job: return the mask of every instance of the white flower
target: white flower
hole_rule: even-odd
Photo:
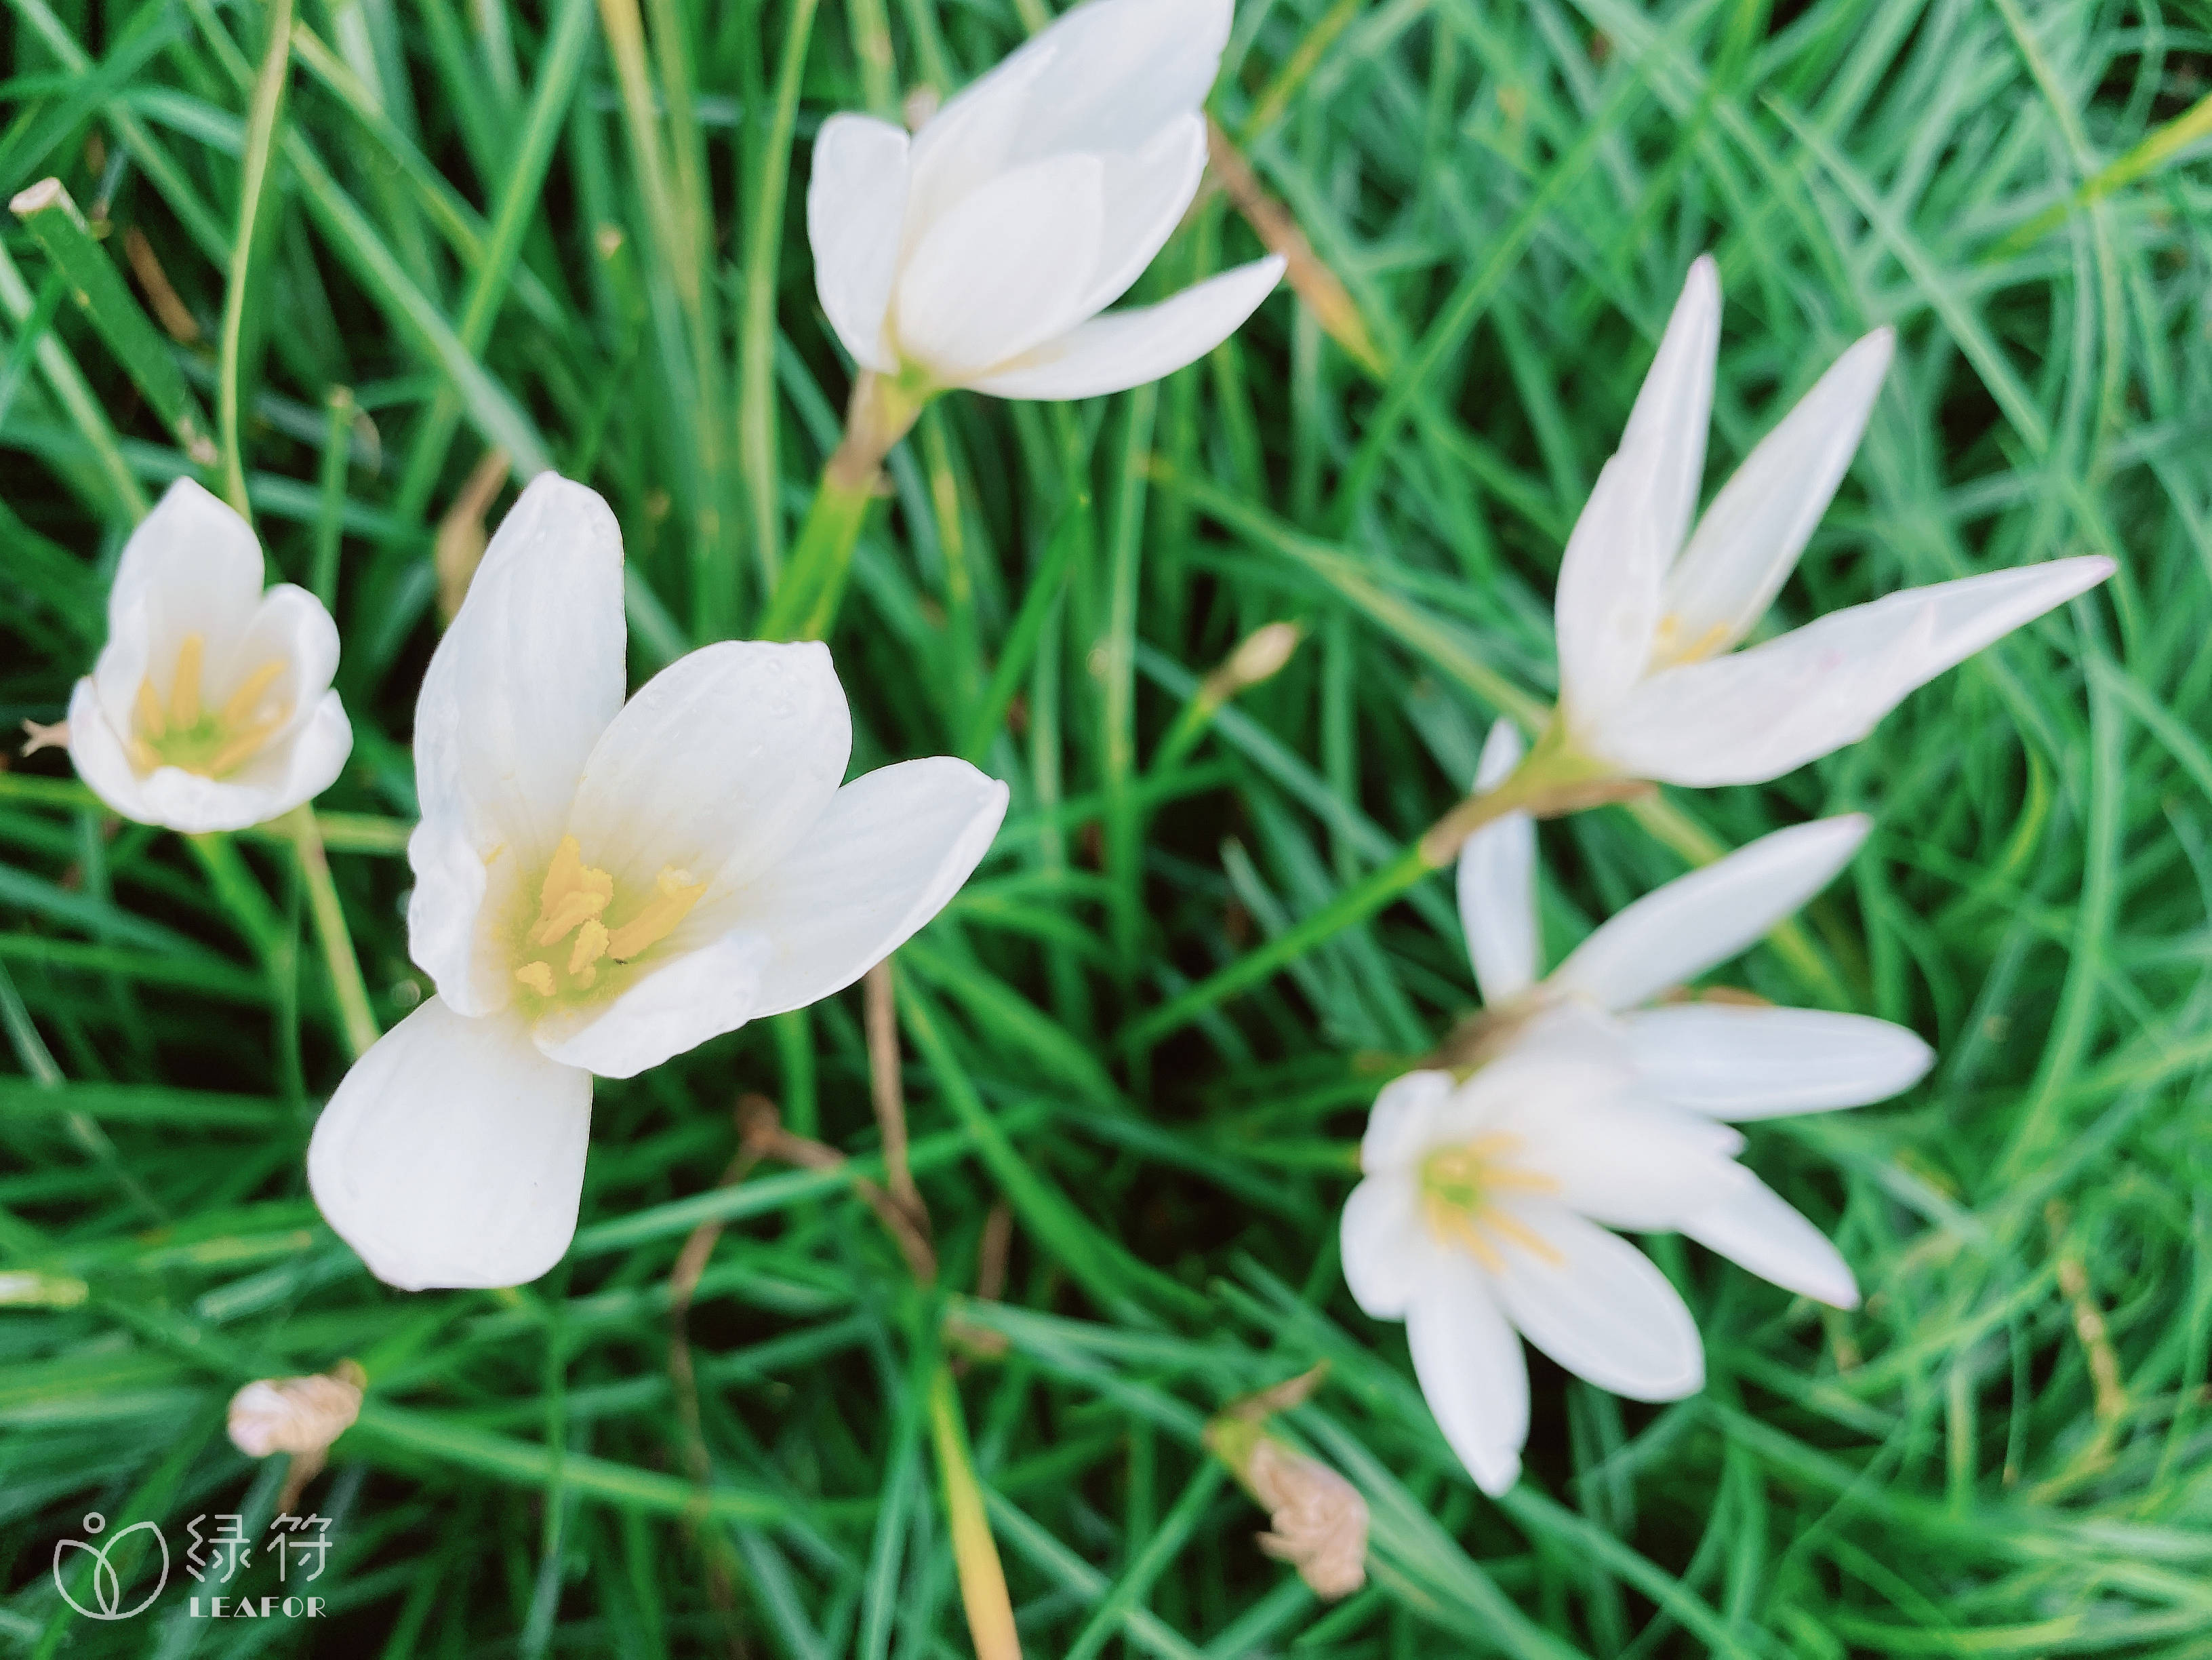
[[[69,708],[68,748],[80,778],[122,817],[186,832],[239,830],[270,820],[312,799],[334,782],[350,752],[353,736],[337,693],[330,689],[340,649],[334,622],[308,592],[285,583],[264,592],[264,553],[245,520],[194,482],[179,479],[125,544],[108,599],[108,637],[91,674],[77,681]]]
[[[1856,1305],[1857,1286],[1839,1253],[1802,1217],[1735,1159],[1742,1138],[1723,1122],[1864,1104],[1899,1092],[1923,1074],[1934,1056],[1917,1035],[1858,1015],[1710,1002],[1636,1006],[1737,954],[1829,882],[1866,836],[1863,817],[1832,818],[1777,832],[1650,894],[1601,927],[1548,978],[1538,982],[1532,822],[1516,813],[1470,836],[1460,870],[1461,903],[1471,955],[1498,1035],[1471,1076],[1424,1070],[1395,1079],[1379,1096],[1360,1150],[1364,1178],[1348,1200],[1340,1230],[1344,1270],[1354,1298],[1370,1316],[1406,1319],[1418,1379],[1447,1439],[1485,1490],[1501,1493],[1516,1480],[1528,1408],[1520,1336],[1597,1385],[1641,1401],[1680,1398],[1703,1384],[1702,1345],[1681,1298],[1644,1256],[1608,1229],[1679,1231],[1783,1287],[1842,1308]],[[1494,785],[1519,759],[1519,742],[1502,722],[1486,747],[1478,788]]]
[[[1231,0],[1092,0],[1066,15],[937,112],[914,138],[883,120],[842,113],[823,124],[815,144],[807,211],[820,300],[838,336],[860,367],[928,392],[961,386],[1015,398],[1079,398],[1124,389],[1157,379],[1197,359],[1232,333],[1278,283],[1285,262],[1270,257],[1214,277],[1161,304],[1099,316],[1146,269],[1194,198],[1207,158],[1203,106],[1230,29]]]
[[[594,492],[546,473],[532,483],[501,526],[426,674],[417,708],[415,745],[422,818],[410,841],[410,950],[438,992],[381,1040],[349,1072],[318,1122],[307,1158],[312,1189],[325,1216],[380,1277],[406,1288],[510,1286],[542,1274],[565,1252],[578,1213],[593,1073],[624,1079],[754,1018],[803,1006],[853,983],[943,908],[988,849],[1005,812],[1006,788],[961,761],[939,757],[887,767],[842,787],[851,742],[847,704],[823,645],[719,642],[685,655],[625,702],[622,544],[611,513]]]
[[[2073,557],[1912,589],[1839,611],[1741,653],[1733,649],[1757,624],[1789,575],[1850,463],[1893,353],[1893,331],[1879,329],[1852,346],[1742,464],[1691,532],[1702,476],[1719,325],[1718,277],[1710,256],[1695,262],[1617,451],[1602,471],[1564,554],[1556,599],[1561,712],[1568,747],[1631,778],[1700,786],[1766,781],[1862,738],[1909,692],[2000,637],[2106,579],[2116,567],[2103,556]]]

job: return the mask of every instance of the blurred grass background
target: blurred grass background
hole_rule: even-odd
[[[2201,6],[1987,0],[1243,0],[1212,111],[1350,291],[1382,366],[1370,374],[1285,293],[1212,357],[1155,388],[1076,406],[945,399],[897,453],[832,645],[855,710],[855,764],[962,752],[1012,784],[1010,821],[977,879],[896,963],[915,1163],[968,1347],[960,1397],[1026,1645],[1044,1656],[2212,1655],[2212,652],[2208,39]],[[0,775],[0,1652],[930,1657],[967,1653],[923,1399],[944,1297],[920,1292],[842,1174],[758,1169],[724,1188],[742,1091],[864,1162],[877,1147],[860,991],[712,1044],[632,1084],[602,1084],[580,1234],[567,1263],[518,1292],[400,1296],[374,1283],[305,1196],[304,1139],[346,1051],[289,848],[251,836],[201,845],[105,817],[49,753]],[[808,138],[826,114],[956,88],[1050,19],[1046,0],[9,0],[0,192],[61,178],[142,323],[103,330],[24,224],[0,237],[0,716],[52,721],[100,642],[106,575],[135,517],[231,417],[272,568],[334,599],[357,749],[323,817],[346,915],[384,1025],[425,994],[402,929],[412,701],[450,574],[514,493],[489,452],[590,481],[619,513],[630,553],[633,678],[757,616],[836,435],[848,377],[814,301],[802,216]],[[1478,1498],[1419,1402],[1399,1329],[1362,1320],[1340,1286],[1333,1237],[1365,1103],[1473,1001],[1444,880],[1138,1053],[1129,1025],[1371,871],[1455,799],[1492,714],[1548,698],[1551,579],[1690,258],[1711,247],[1729,289],[1710,483],[1858,332],[1892,321],[1902,348],[1862,453],[1775,625],[1912,584],[2077,551],[2118,557],[2115,583],[1918,694],[1869,741],[1778,783],[1595,812],[1543,833],[1549,952],[1690,861],[1808,815],[1865,808],[1880,828],[1790,952],[1762,948],[1726,977],[1770,996],[1907,1021],[1942,1050],[1931,1079],[1892,1106],[1753,1128],[1749,1162],[1836,1236],[1870,1295],[1860,1313],[1823,1312],[1669,1238],[1649,1243],[1705,1325],[1710,1385],[1663,1409],[1620,1402],[1538,1362],[1528,1478],[1500,1504]],[[191,1620],[179,1584],[140,1620],[98,1626],[61,1604],[47,1567],[82,1521],[271,1514],[283,1471],[240,1459],[222,1432],[235,1386],[352,1357],[370,1374],[368,1405],[307,1501],[334,1522],[326,1622]],[[1370,1589],[1328,1609],[1250,1542],[1263,1519],[1198,1450],[1206,1414],[1326,1357],[1332,1380],[1287,1426],[1364,1487],[1375,1514]],[[1140,292],[1162,292],[1257,250],[1219,193],[1197,208]],[[1308,631],[1288,671],[1215,711],[1200,680],[1253,627],[1287,618]],[[699,1225],[720,1224],[690,1310],[696,1439],[671,1387],[671,1272]],[[227,296],[240,283],[234,398],[218,382]],[[983,1242],[1001,1205],[1013,1240],[994,1299]],[[289,28],[285,100],[252,100]]]

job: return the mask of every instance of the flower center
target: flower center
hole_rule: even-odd
[[[552,999],[591,989],[598,981],[603,963],[627,964],[668,936],[694,906],[708,885],[673,866],[661,869],[651,892],[619,922],[609,920],[617,911],[615,879],[607,872],[584,865],[578,840],[571,835],[560,842],[543,881],[538,915],[523,935],[517,955],[532,958],[514,970],[514,978],[539,998]]]
[[[1494,1201],[1500,1194],[1545,1195],[1559,1191],[1559,1183],[1549,1176],[1504,1162],[1522,1145],[1518,1136],[1493,1132],[1458,1146],[1437,1149],[1423,1159],[1419,1173],[1424,1214],[1432,1233],[1443,1244],[1462,1246],[1493,1273],[1505,1267],[1499,1243],[1516,1244],[1555,1266],[1564,1261],[1559,1253],[1529,1226]]]
[[[1645,673],[1655,673],[1662,670],[1701,661],[1715,654],[1726,643],[1729,630],[1725,623],[1714,623],[1694,639],[1681,639],[1682,620],[1671,611],[1662,617],[1656,629]]]
[[[281,658],[264,662],[247,676],[219,709],[210,712],[203,708],[204,637],[194,632],[179,644],[169,698],[165,705],[150,674],[142,679],[135,703],[135,727],[127,745],[134,763],[143,772],[167,764],[207,778],[222,778],[251,758],[290,716],[290,705],[268,695],[286,666]]]

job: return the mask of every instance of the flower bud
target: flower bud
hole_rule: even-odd
[[[1370,1511],[1358,1489],[1335,1470],[1267,1435],[1255,1441],[1244,1474],[1253,1493],[1270,1511],[1272,1531],[1259,1535],[1260,1548],[1271,1558],[1291,1564],[1316,1596],[1332,1602],[1350,1595],[1363,1586]]]
[[[319,1456],[358,1417],[365,1375],[349,1360],[331,1374],[257,1380],[241,1388],[233,1397],[228,1412],[228,1432],[233,1444],[245,1455],[259,1459],[277,1452]]]

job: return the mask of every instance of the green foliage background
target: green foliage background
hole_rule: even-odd
[[[832,643],[856,716],[856,763],[969,754],[1013,787],[1014,809],[989,862],[944,917],[898,957],[907,1087],[923,1188],[961,1317],[1004,1335],[962,1372],[962,1404],[1030,1651],[1063,1657],[2212,1654],[2212,404],[2206,21],[2197,7],[2037,0],[1244,0],[1213,110],[1342,277],[1388,362],[1378,380],[1284,295],[1204,363],[1151,390],[1073,407],[945,400],[896,457]],[[927,1656],[968,1653],[922,1402],[942,1300],[921,1292],[842,1176],[757,1171],[727,1189],[744,1090],[866,1163],[876,1143],[858,992],[601,1086],[581,1233],[558,1270],[512,1293],[404,1296],[378,1286],[319,1221],[301,1177],[309,1125],[344,1064],[295,864],[255,836],[200,848],[104,817],[49,754],[0,771],[0,1652]],[[633,675],[696,640],[744,631],[807,504],[848,376],[814,302],[802,207],[809,134],[836,110],[959,85],[1049,18],[1046,0],[302,0],[255,234],[239,245],[249,93],[270,9],[210,0],[10,0],[0,188],[58,174],[107,236],[143,238],[204,335],[174,353],[193,398],[220,410],[216,344],[234,269],[251,283],[239,360],[242,456],[273,564],[295,581],[335,555],[355,763],[324,802],[331,860],[379,1018],[387,1025],[423,993],[403,933],[412,695],[435,636],[431,531],[486,447],[587,479],[620,514],[633,573]],[[1845,880],[1726,977],[1765,995],[1905,1020],[1939,1044],[1931,1079],[1894,1104],[1754,1128],[1747,1158],[1837,1237],[1871,1294],[1851,1315],[1823,1313],[1671,1238],[1649,1242],[1706,1333],[1711,1382],[1658,1409],[1626,1405],[1539,1364],[1528,1478],[1493,1504],[1450,1459],[1411,1383],[1401,1330],[1365,1321],[1344,1293],[1333,1223],[1378,1081],[1422,1052],[1473,1000],[1445,882],[1339,933],[1262,988],[1182,1024],[1142,1063],[1118,1039],[1129,1024],[1389,858],[1471,776],[1481,732],[1499,708],[1549,696],[1548,608],[1559,553],[1691,258],[1711,247],[1728,289],[1713,480],[1853,337],[1880,321],[1900,329],[1900,353],[1850,478],[1772,624],[1987,568],[2104,551],[2119,576],[1917,696],[1866,743],[1769,787],[1603,809],[1544,831],[1547,946],[1716,850],[1812,814],[1865,809],[1879,828]],[[112,562],[143,504],[192,465],[12,221],[0,259],[0,711],[55,719],[100,637]],[[94,1625],[65,1608],[47,1572],[53,1543],[100,1509],[113,1523],[217,1511],[265,1518],[282,1461],[257,1470],[222,1433],[225,1402],[254,1377],[358,1359],[372,1377],[360,1424],[309,1494],[341,1544],[323,1585],[337,1621],[219,1624],[187,1617],[181,1587],[136,1622]],[[1239,1393],[1334,1362],[1328,1386],[1287,1421],[1365,1489],[1376,1513],[1366,1592],[1324,1609],[1249,1538],[1261,1515],[1198,1450],[1205,1416]],[[702,1221],[726,1223],[690,1321],[711,1468],[702,1497],[671,1392],[666,1286],[678,1251]],[[1295,618],[1310,631],[1296,661],[1218,715],[1193,748],[1168,742],[1197,679],[1249,629]],[[1217,195],[1167,251],[1148,292],[1255,252]],[[994,1305],[967,1300],[994,1203],[1014,1219],[1012,1276]]]

